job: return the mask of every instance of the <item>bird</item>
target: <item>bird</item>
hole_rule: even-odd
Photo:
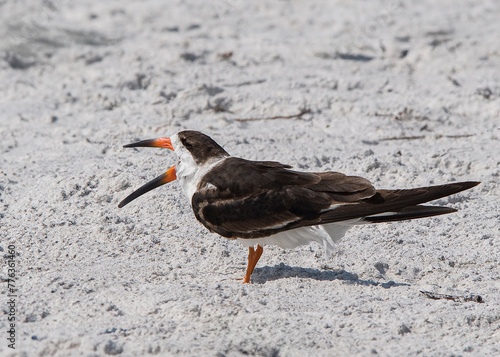
[[[263,252],[263,246],[274,245],[287,249],[315,242],[321,243],[328,254],[334,246],[345,234],[349,228],[359,224],[390,222],[429,217],[456,212],[454,208],[443,206],[431,206],[422,204],[472,188],[480,183],[475,181],[456,182],[434,186],[404,189],[376,189],[367,179],[332,171],[322,172],[305,172],[293,170],[292,166],[273,161],[253,161],[232,156],[208,135],[192,130],[185,130],[169,137],[144,140],[126,145],[125,148],[148,147],[167,148],[177,154],[177,163],[164,173],[133,192],[120,202],[118,207],[122,208],[133,200],[153,189],[178,179],[197,220],[210,231],[228,239],[240,242],[249,251],[247,269],[242,283],[250,283],[252,273]]]

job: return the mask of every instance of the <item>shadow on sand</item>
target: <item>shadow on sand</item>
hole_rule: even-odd
[[[384,288],[388,288],[402,286],[411,286],[407,283],[397,283],[393,281],[384,282],[380,282],[372,280],[365,280],[359,279],[358,275],[344,270],[337,270],[339,271],[330,270],[326,267],[322,270],[298,267],[292,267],[281,263],[273,267],[267,266],[259,268],[256,268],[252,276],[252,282],[258,284],[263,284],[268,281],[294,277],[300,278],[311,279],[322,281],[326,281],[341,280],[353,284],[369,286],[380,286]]]

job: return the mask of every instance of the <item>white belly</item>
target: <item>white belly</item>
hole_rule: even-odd
[[[248,239],[239,238],[235,239],[245,247],[249,247],[258,244],[262,246],[267,245],[275,245],[284,249],[291,249],[302,245],[306,245],[312,242],[316,242],[323,246],[327,255],[330,255],[335,243],[337,243],[353,225],[360,224],[360,218],[352,220],[321,225],[296,228],[291,230],[278,233],[269,237]]]

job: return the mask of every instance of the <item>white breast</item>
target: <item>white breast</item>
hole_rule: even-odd
[[[199,183],[206,174],[215,166],[224,160],[226,158],[218,158],[208,162],[201,166],[197,165],[191,154],[180,142],[176,135],[171,137],[172,146],[178,158],[178,161],[176,165],[176,176],[191,206],[192,198],[198,187]]]
[[[199,183],[203,178],[212,168],[220,163],[223,159],[219,159],[211,163],[206,164],[200,167],[196,166],[197,170],[192,170],[192,167],[180,162],[176,166],[177,177],[190,204],[191,204],[193,195],[197,190]],[[180,169],[180,174],[177,168],[178,166]]]

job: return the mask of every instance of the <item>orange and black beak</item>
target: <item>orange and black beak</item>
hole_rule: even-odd
[[[168,171],[149,182],[144,185],[132,193],[119,203],[118,207],[121,208],[126,205],[133,200],[155,188],[175,180],[176,176],[175,166],[172,166]],[[170,138],[159,138],[155,139],[145,140],[123,146],[127,148],[132,147],[155,147],[166,148],[174,151]]]

